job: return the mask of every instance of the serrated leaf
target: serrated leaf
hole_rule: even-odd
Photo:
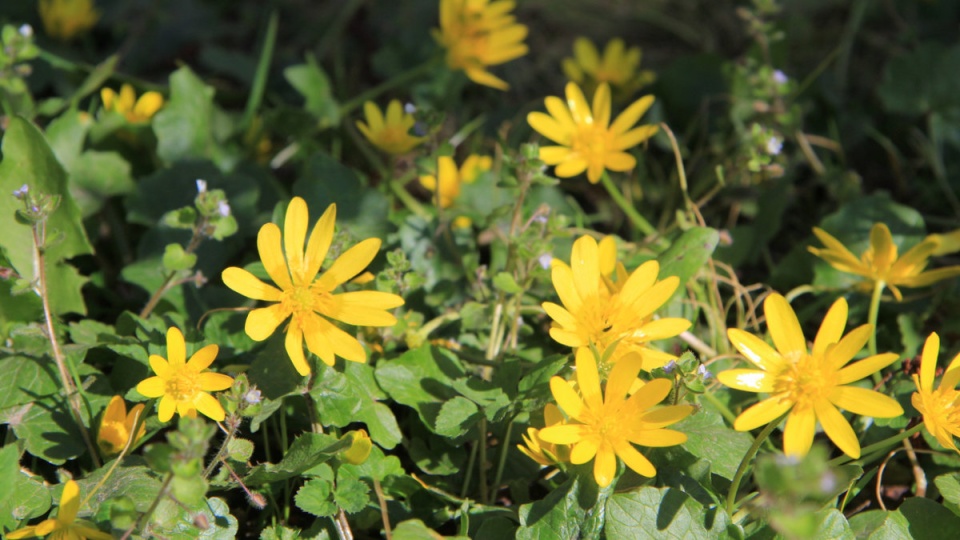
[[[0,197],[0,229],[5,233],[0,236],[0,245],[11,265],[23,279],[32,282],[38,278],[34,264],[34,249],[31,228],[16,221],[15,213],[24,203],[9,195],[26,183],[31,192],[60,196],[60,204],[47,221],[47,230],[64,236],[61,241],[48,247],[45,253],[49,300],[55,315],[71,312],[85,314],[86,310],[80,290],[86,281],[66,260],[79,255],[89,254],[94,251],[87,238],[79,210],[69,192],[65,172],[53,153],[42,133],[31,122],[19,117],[12,117],[2,140],[3,160],[0,164],[0,193],[6,194]]]
[[[202,505],[200,512],[192,512],[188,511],[169,498],[165,498],[158,506],[154,514],[152,531],[161,537],[173,540],[232,540],[236,538],[239,527],[237,519],[230,514],[230,508],[223,499],[216,497],[206,499],[206,504]],[[199,522],[205,524],[204,528],[198,527]]]
[[[337,477],[337,482],[334,491],[334,499],[337,505],[347,513],[356,513],[364,509],[370,501],[369,492],[369,486],[356,475],[356,470],[342,467],[338,470]]]
[[[636,491],[611,496],[606,503],[606,521],[605,532],[608,538],[619,538],[626,539],[655,537],[659,538],[698,539],[711,540],[723,536],[730,521],[726,514],[721,508],[715,507],[706,508],[682,491],[671,488],[643,487]]]
[[[313,467],[330,459],[350,446],[350,440],[341,440],[325,434],[306,433],[296,439],[278,464],[269,463],[258,465],[251,470],[245,479],[245,483],[249,486],[273,482],[296,476]]]
[[[331,482],[321,479],[313,479],[306,482],[297,492],[295,499],[295,503],[297,507],[306,512],[318,517],[329,517],[337,514],[337,505],[332,501]]]
[[[683,444],[684,449],[692,454],[709,462],[713,472],[727,479],[732,479],[739,465],[742,458],[753,442],[753,438],[749,434],[735,431],[732,427],[726,425],[720,414],[709,410],[702,410],[685,419],[671,428],[686,434],[688,438],[687,442]]]

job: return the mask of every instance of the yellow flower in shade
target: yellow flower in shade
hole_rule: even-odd
[[[566,446],[553,444],[540,438],[540,429],[529,427],[526,434],[521,435],[525,443],[516,447],[523,453],[538,463],[543,466],[549,466],[568,461],[569,457],[569,450]],[[563,424],[563,416],[558,407],[551,403],[545,406],[544,411],[545,428]]]
[[[225,390],[233,385],[233,379],[227,375],[206,371],[218,354],[218,346],[214,344],[203,347],[186,360],[186,345],[181,331],[174,326],[167,330],[167,359],[157,355],[150,355],[149,363],[156,376],[150,377],[140,382],[136,388],[138,392],[149,398],[161,398],[158,407],[158,417],[161,422],[168,422],[176,411],[180,416],[196,417],[197,411],[216,421],[224,420],[225,412],[219,401],[208,392]]]
[[[653,83],[657,77],[649,70],[638,71],[641,61],[642,53],[639,47],[626,48],[624,40],[616,38],[608,42],[601,57],[596,46],[588,38],[580,37],[574,41],[574,56],[563,60],[562,65],[563,71],[570,80],[590,90],[594,89],[601,83],[608,83],[620,96],[628,96],[643,86]]]
[[[57,517],[47,519],[34,526],[30,526],[7,533],[6,538],[12,540],[25,538],[50,536],[52,540],[113,540],[113,535],[97,530],[95,525],[85,520],[78,520],[77,515],[79,511],[81,502],[79,485],[74,480],[69,480],[64,484]]]
[[[529,49],[523,42],[528,32],[527,26],[517,23],[511,12],[515,6],[515,2],[511,0],[440,0],[440,28],[433,31],[434,37],[439,44],[447,49],[446,62],[451,69],[463,71],[475,83],[502,90],[508,89],[508,84],[488,71],[488,67],[505,63],[525,55]]]
[[[46,34],[54,38],[63,41],[69,40],[93,27],[99,19],[100,14],[94,7],[93,0],[40,0],[38,7],[40,15]]]
[[[348,432],[341,437],[341,439],[350,438],[351,445],[340,454],[341,459],[350,464],[359,465],[366,461],[372,450],[372,442],[368,434],[365,430],[361,429]]]
[[[449,208],[460,194],[462,185],[474,182],[481,173],[490,170],[493,160],[488,156],[469,155],[458,170],[452,157],[442,156],[438,158],[438,168],[437,175],[424,175],[419,177],[419,181],[425,189],[438,194],[440,208]]]
[[[946,238],[942,235],[930,235],[898,258],[898,247],[894,243],[889,229],[884,223],[875,223],[870,231],[870,244],[866,251],[858,258],[833,236],[818,227],[812,230],[826,248],[809,247],[810,252],[823,259],[838,270],[863,277],[861,288],[867,290],[871,289],[880,281],[889,288],[898,301],[902,300],[900,286],[913,288],[927,286],[942,280],[960,276],[960,266],[953,266],[925,271],[931,256],[941,251],[941,243]]]
[[[144,404],[137,404],[127,413],[125,401],[120,395],[114,395],[103,414],[97,436],[97,441],[101,452],[104,457],[110,457],[121,453],[129,441],[144,408]],[[146,429],[142,421],[132,445],[144,436]]]
[[[545,103],[548,113],[532,112],[527,115],[528,122],[533,129],[560,146],[541,146],[539,156],[546,164],[556,166],[555,175],[564,178],[576,176],[586,171],[590,183],[597,183],[606,169],[623,172],[633,169],[637,160],[625,151],[652,137],[659,130],[657,125],[634,126],[655,101],[653,96],[645,96],[633,103],[611,123],[611,93],[608,83],[601,83],[594,94],[591,108],[579,86],[571,82],[566,85],[566,102],[555,96],[546,97]]]
[[[375,103],[369,101],[364,104],[365,122],[357,120],[356,125],[369,142],[381,150],[392,155],[400,155],[406,153],[423,142],[427,138],[410,135],[410,131],[416,123],[414,116],[405,112],[400,100],[392,100],[388,105],[385,117]]]
[[[144,123],[149,121],[164,104],[164,99],[162,95],[155,91],[144,92],[137,100],[135,91],[130,84],[122,84],[119,94],[109,88],[101,88],[101,98],[105,110],[116,112],[124,116],[129,123]]]
[[[600,487],[606,487],[612,482],[616,473],[616,457],[622,459],[627,466],[639,474],[648,477],[656,476],[656,469],[632,444],[651,447],[664,447],[685,443],[687,435],[674,430],[662,429],[690,415],[695,408],[688,405],[656,406],[666,398],[672,389],[672,382],[667,379],[655,379],[643,385],[628,397],[628,392],[638,377],[642,362],[639,355],[629,354],[614,365],[606,384],[605,392],[602,392],[595,354],[590,349],[582,348],[576,354],[576,372],[579,394],[568,381],[556,376],[550,380],[551,391],[560,408],[571,419],[569,423],[543,428],[539,433],[540,439],[556,444],[571,445],[569,462],[576,465],[594,460],[594,476]]]
[[[282,237],[280,229],[276,224],[268,223],[261,227],[258,236],[258,251],[266,271],[278,288],[263,282],[244,269],[233,267],[223,270],[222,279],[229,288],[252,299],[274,302],[271,306],[252,310],[246,318],[245,331],[253,341],[264,341],[286,320],[291,320],[286,328],[285,347],[293,365],[301,375],[308,375],[311,370],[303,352],[303,343],[326,364],[333,366],[336,355],[354,362],[366,362],[366,352],[358,340],[328,320],[333,319],[350,325],[386,327],[396,324],[396,318],[387,310],[403,305],[403,299],[397,295],[378,291],[358,291],[335,294],[334,289],[362,273],[376,255],[381,245],[380,238],[366,239],[342,253],[324,273],[318,274],[333,240],[337,206],[331,204],[315,225],[307,241],[308,211],[306,202],[301,197],[293,197],[287,208]]]
[[[960,354],[954,357],[945,371],[938,388],[934,389],[934,380],[939,351],[940,340],[936,333],[931,333],[926,340],[921,356],[920,375],[912,375],[918,391],[912,394],[911,399],[913,406],[922,414],[925,427],[944,447],[959,452],[953,437],[960,436],[960,394],[957,390],[957,386],[960,381]]]
[[[769,331],[774,343],[775,349],[756,336],[739,329],[728,329],[728,338],[746,359],[759,369],[731,369],[718,374],[717,379],[726,386],[743,391],[770,394],[766,398],[744,411],[733,423],[737,431],[748,431],[787,415],[784,431],[784,453],[793,456],[805,456],[811,447],[818,421],[829,438],[846,454],[855,459],[860,458],[860,445],[856,434],[839,409],[844,409],[855,414],[881,418],[892,418],[903,414],[902,408],[895,400],[876,391],[851,385],[896,361],[898,355],[891,353],[878,354],[850,363],[867,342],[874,329],[867,323],[844,335],[848,312],[847,301],[841,298],[834,302],[822,322],[810,351],[796,315],[784,297],[774,292],[764,301],[764,310]]]
[[[667,302],[679,286],[679,278],[672,276],[658,281],[659,265],[655,260],[643,264],[627,277],[615,283],[603,277],[603,268],[611,266],[609,251],[612,241],[603,241],[603,250],[592,237],[584,236],[574,242],[570,266],[556,259],[552,260],[552,281],[563,306],[546,301],[541,305],[554,322],[550,332],[551,338],[564,345],[575,348],[595,346],[598,351],[606,351],[615,344],[617,349],[607,361],[616,362],[631,351],[643,357],[643,369],[650,370],[660,367],[677,357],[650,347],[650,342],[674,337],[691,327],[690,321],[680,318],[653,319],[653,313]]]

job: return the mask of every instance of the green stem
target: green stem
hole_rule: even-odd
[[[421,64],[401,73],[366,91],[358,95],[340,106],[340,117],[346,116],[352,111],[365,103],[394,88],[403,85],[420,77],[435,67],[438,63],[440,57],[434,57]]]
[[[604,171],[601,177],[601,181],[613,200],[628,217],[634,226],[643,233],[648,236],[656,233],[656,229],[638,212],[613,183],[606,171]]]
[[[891,447],[912,436],[922,430],[925,424],[921,422],[909,430],[903,431],[895,435],[865,447],[861,449],[860,456],[868,456]],[[840,466],[855,460],[848,455],[842,455],[828,462],[829,466]],[[868,458],[862,457],[855,463],[866,462]]]
[[[511,445],[510,441],[514,424],[512,419],[507,426],[503,441],[500,455],[496,472],[492,491],[490,495],[490,499],[486,504],[493,504],[502,479],[502,476],[505,466],[507,455]]]
[[[275,9],[270,16],[253,83],[241,122],[243,131],[248,130],[262,101],[275,46],[278,26],[278,16]]]
[[[419,217],[425,219],[429,219],[429,213],[424,208],[407,190],[400,180],[391,178],[388,181],[389,188],[405,207]]]
[[[877,335],[877,324],[879,308],[882,294],[885,287],[885,282],[881,280],[876,281],[871,299],[868,323],[872,326],[872,332],[869,339],[868,346],[869,354],[872,356],[877,354],[877,347],[876,343]]]
[[[783,416],[769,423],[755,439],[753,443],[744,456],[736,472],[731,484],[726,501],[726,510],[729,516],[733,514],[736,504],[736,497],[743,477],[750,462],[760,447],[773,431],[780,422]]]

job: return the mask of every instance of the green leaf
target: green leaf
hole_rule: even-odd
[[[608,538],[626,539],[655,537],[660,538],[695,539],[713,539],[726,536],[725,532],[730,520],[723,510],[717,507],[704,507],[686,493],[673,488],[643,487],[636,491],[611,496],[606,503],[606,522],[605,533]]]
[[[162,483],[152,475],[152,471],[144,465],[144,461],[138,456],[131,456],[126,458],[122,464],[115,469],[103,485],[90,500],[88,504],[91,512],[95,514],[99,511],[99,507],[111,499],[122,497],[126,497],[132,502],[138,512],[144,512],[149,508],[160,489]],[[78,482],[82,493],[88,493],[96,487],[113,464],[112,460]]]
[[[69,171],[82,152],[86,138],[92,124],[90,116],[75,109],[71,109],[52,121],[46,128],[46,137],[51,149],[62,166]]]
[[[919,497],[909,497],[897,510],[906,520],[909,524],[909,531],[912,538],[916,540],[952,540],[956,538],[956,532],[960,530],[960,517],[955,514],[945,507],[930,499]]]
[[[659,279],[663,279],[668,276],[678,276],[680,280],[678,291],[682,291],[685,285],[698,271],[704,267],[716,248],[719,241],[719,233],[715,229],[703,227],[695,227],[686,231],[672,243],[670,247],[657,258],[660,265]]]
[[[719,413],[707,410],[702,410],[671,427],[686,434],[689,440],[682,447],[692,454],[709,462],[713,472],[729,480],[733,478],[743,456],[754,440],[748,433],[738,432],[727,426]]]
[[[450,540],[467,540],[467,537],[459,536],[446,536],[442,537],[437,533],[429,528],[420,519],[413,519],[404,521],[398,524],[393,531],[393,540],[419,540],[443,538]]]
[[[579,479],[574,477],[558,487],[541,500],[521,506],[519,512],[520,526],[516,534],[517,540],[556,538],[579,538],[587,511],[580,507],[578,500],[580,489]],[[620,538],[613,536],[608,533],[609,538]]]
[[[128,194],[133,192],[136,186],[132,180],[130,164],[116,152],[106,152],[88,151],[81,154],[68,168],[69,175],[70,191],[81,211],[83,217],[88,217],[99,211],[109,197]]]
[[[960,508],[960,474],[956,473],[938,475],[935,479],[934,482],[940,492],[946,503],[948,503],[956,514]]]
[[[169,498],[165,498],[158,506],[154,515],[152,531],[159,537],[175,540],[232,540],[236,538],[239,527],[237,519],[230,514],[230,508],[223,499],[216,497],[207,499],[200,512],[188,511]]]
[[[405,471],[398,457],[391,455],[385,455],[381,449],[377,446],[373,446],[371,452],[366,461],[358,465],[354,465],[349,463],[341,463],[340,470],[348,469],[354,471],[357,478],[368,478],[383,482],[388,476],[404,475]]]
[[[8,444],[0,450],[0,486],[5,486],[0,492],[0,529],[7,530],[15,528],[21,521],[42,515],[48,511],[51,506],[51,497],[49,491],[38,481],[21,472],[19,462],[20,453],[16,444]]]
[[[232,460],[243,463],[247,462],[250,458],[254,450],[254,444],[250,440],[239,438],[231,439],[227,447],[227,457]]]
[[[440,435],[452,439],[456,439],[466,434],[480,419],[479,409],[475,403],[463,397],[458,396],[442,404],[435,421],[435,431]]]
[[[36,358],[24,356],[14,356],[0,359],[0,373],[5,374],[0,379],[0,417],[17,416],[11,409],[18,406],[31,404],[46,397],[53,396],[59,393],[60,384],[53,361],[48,358]]]
[[[161,159],[168,163],[193,159],[212,158],[215,152],[215,142],[212,129],[214,113],[214,90],[195,75],[189,67],[183,66],[169,77],[171,94],[169,100],[153,119],[153,126],[157,139],[157,153]]]
[[[347,513],[356,513],[364,509],[370,501],[369,490],[369,486],[358,477],[354,469],[341,467],[337,473],[337,482],[334,491],[334,499],[337,505]]]
[[[340,121],[339,105],[334,98],[329,80],[325,73],[312,56],[308,56],[306,64],[291,66],[284,70],[284,76],[287,80],[306,100],[305,109],[316,117],[320,128],[325,128],[338,125]]]
[[[43,315],[41,300],[34,294],[21,294],[15,295],[11,292],[15,284],[13,280],[0,280],[0,302],[0,341],[5,341],[9,333],[16,323],[27,323],[40,320]],[[4,264],[1,252],[0,254],[0,265]]]
[[[34,249],[31,228],[16,221],[15,212],[24,204],[9,194],[26,184],[33,193],[60,196],[60,205],[47,220],[47,230],[52,234],[62,235],[62,240],[46,248],[46,267],[49,299],[52,310],[56,315],[71,312],[85,314],[86,310],[80,289],[86,281],[73,267],[64,263],[66,259],[94,252],[85,233],[79,209],[68,191],[65,173],[40,131],[31,122],[19,117],[12,117],[2,141],[3,160],[0,165],[0,197],[0,230],[5,231],[0,237],[0,245],[11,265],[23,279],[32,282],[38,278],[34,265]]]
[[[518,294],[523,292],[523,288],[517,283],[512,275],[506,272],[499,272],[493,279],[493,284],[495,288],[509,294]]]
[[[399,444],[402,438],[402,433],[390,408],[379,401],[388,398],[375,381],[373,368],[366,364],[347,362],[342,374],[323,364],[318,369],[318,376],[311,394],[317,402],[319,415],[323,424],[339,427],[344,427],[354,422],[364,422],[373,441],[389,449]]]
[[[850,527],[859,540],[899,540],[910,537],[909,521],[899,512],[892,511],[873,510],[859,513],[851,517],[849,521]]]
[[[940,112],[955,111],[960,105],[960,98],[955,90],[960,84],[960,75],[954,67],[960,63],[960,46],[945,48],[940,44],[929,42],[923,42],[915,50],[892,59],[885,68],[882,82],[877,91],[884,105],[889,112],[918,116],[932,112]]]
[[[197,256],[195,253],[186,253],[184,249],[179,243],[167,244],[162,260],[163,265],[166,270],[173,271],[187,270],[191,268],[196,264]]]
[[[258,387],[266,398],[273,400],[280,400],[283,396],[290,395],[303,382],[304,377],[297,372],[289,359],[284,346],[284,338],[282,333],[278,333],[267,340],[266,346],[257,353],[247,373],[250,382]]]
[[[315,466],[327,461],[350,446],[350,440],[341,440],[331,436],[323,434],[306,433],[297,438],[290,447],[279,463],[275,464],[270,463],[258,465],[251,470],[245,479],[247,485],[258,485],[294,477]]]
[[[297,492],[295,499],[295,503],[297,507],[306,512],[318,517],[331,517],[337,513],[337,506],[332,499],[331,484],[328,480],[322,479],[313,479],[306,482]]]

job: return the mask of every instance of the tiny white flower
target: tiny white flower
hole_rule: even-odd
[[[207,183],[206,181],[201,179],[197,179],[196,182],[198,193],[203,193],[207,191]]]
[[[783,143],[781,139],[775,136],[771,136],[767,141],[766,146],[767,153],[771,155],[779,155],[782,149]]]
[[[538,261],[543,269],[549,269],[553,258],[551,254],[547,253],[540,255]]]
[[[33,29],[31,25],[27,24],[23,24],[19,29],[20,35],[26,38],[32,37],[33,33]]]
[[[406,114],[414,114],[417,110],[415,105],[412,103],[406,103],[404,106],[404,110]]]
[[[223,217],[228,217],[231,213],[231,209],[227,201],[221,200],[218,204],[218,213]]]

